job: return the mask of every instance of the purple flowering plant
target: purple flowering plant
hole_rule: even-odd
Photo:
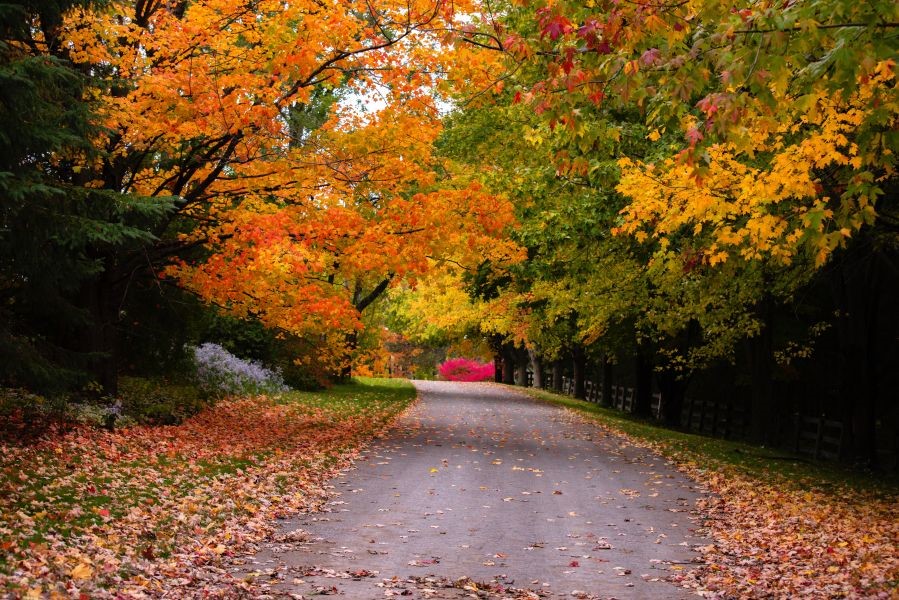
[[[199,386],[206,391],[219,395],[266,394],[285,392],[290,389],[284,382],[280,372],[267,368],[259,362],[242,359],[233,355],[220,345],[212,343],[205,343],[192,349],[196,371],[195,375]]]

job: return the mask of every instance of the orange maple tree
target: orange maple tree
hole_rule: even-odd
[[[139,0],[76,9],[57,27],[45,27],[43,41],[91,75],[91,97],[105,129],[94,143],[105,150],[96,160],[83,157],[77,171],[84,184],[170,204],[167,217],[151,227],[159,242],[134,254],[104,257],[105,277],[95,282],[103,301],[97,322],[112,321],[130,275],[149,265],[159,272],[173,254],[186,258],[164,272],[206,299],[241,317],[250,315],[293,334],[343,338],[361,326],[357,315],[395,279],[427,270],[429,256],[463,261],[486,255],[501,259],[510,249],[495,240],[511,222],[510,205],[475,186],[455,179],[449,166],[432,157],[431,147],[440,130],[440,106],[454,94],[490,90],[499,68],[498,57],[480,55],[457,35],[458,21],[478,14],[475,3],[432,0],[323,3],[315,0],[286,4],[268,0],[239,4],[218,0],[186,3]]]

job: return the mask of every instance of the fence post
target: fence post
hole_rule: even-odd
[[[718,416],[718,401],[717,398],[712,406],[712,412],[711,416],[712,422],[712,428],[711,435],[714,437],[716,433],[718,422],[717,424]]]
[[[814,455],[816,460],[820,460],[821,454],[821,448],[824,431],[824,426],[826,419],[825,415],[823,414],[818,418],[817,425],[817,433],[816,437]]]
[[[693,417],[694,411],[694,400],[692,396],[688,399],[688,407],[686,427],[688,431],[692,430]]]

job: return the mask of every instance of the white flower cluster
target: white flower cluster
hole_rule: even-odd
[[[290,389],[284,382],[280,372],[267,368],[258,362],[240,359],[218,344],[206,343],[192,349],[195,365],[198,385],[205,390],[215,394],[229,395],[252,394],[268,394],[284,392]]]

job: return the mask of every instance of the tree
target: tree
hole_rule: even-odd
[[[110,394],[116,389],[118,331],[125,326],[121,312],[134,279],[160,277],[174,256],[182,259],[168,274],[206,299],[237,315],[250,315],[299,335],[337,326],[341,344],[358,324],[358,313],[396,278],[421,270],[441,239],[478,246],[473,235],[493,236],[505,225],[503,206],[463,184],[441,195],[427,147],[439,125],[434,96],[453,85],[446,75],[452,58],[477,86],[483,77],[473,77],[471,48],[453,58],[455,19],[471,5],[438,1],[339,3],[326,9],[318,1],[234,3],[217,0],[167,3],[143,0],[133,3],[80,4],[55,8],[24,7],[7,50],[59,68],[51,72],[68,91],[43,96],[44,123],[78,120],[77,140],[38,140],[43,146],[9,162],[26,170],[38,170],[83,191],[71,213],[84,228],[65,249],[85,261],[83,276],[64,268],[69,280],[52,283],[84,319],[75,327],[53,333],[60,346],[76,346],[88,356],[91,375]],[[94,111],[92,117],[63,114],[70,99],[83,99]],[[379,93],[384,107],[374,113],[350,106],[353,98],[366,102]],[[13,236],[30,236],[21,218]],[[41,156],[42,164],[18,164],[34,156]],[[45,82],[35,96],[54,87]],[[461,235],[444,237],[453,226]],[[441,224],[440,236],[427,228]],[[30,280],[21,287],[36,291]]]
[[[83,165],[87,161],[103,162],[106,154],[92,143],[103,132],[97,122],[97,103],[90,101],[89,80],[56,48],[63,12],[88,5],[80,2],[23,2],[4,5],[0,11],[0,193],[4,198],[0,214],[0,378],[4,384],[27,386],[50,394],[86,383],[85,369],[96,365],[103,359],[95,354],[96,343],[112,334],[106,326],[94,319],[98,311],[116,309],[89,294],[89,283],[106,277],[106,258],[125,252],[141,252],[155,242],[149,228],[165,216],[173,204],[164,197],[152,203],[137,195],[127,196],[88,183]],[[91,331],[90,338],[77,333]]]
[[[897,141],[896,49],[899,14],[894,3],[829,0],[795,3],[728,3],[704,0],[679,3],[557,2],[510,6],[500,24],[508,28],[498,49],[509,54],[517,72],[538,73],[532,80],[519,80],[515,98],[540,114],[552,133],[552,156],[560,172],[591,172],[593,159],[606,154],[594,142],[622,138],[622,120],[643,127],[650,149],[621,153],[614,189],[626,199],[611,230],[645,245],[636,262],[646,265],[645,294],[635,297],[637,326],[684,378],[722,358],[733,360],[745,341],[753,347],[755,420],[763,430],[771,410],[777,314],[817,280],[833,278],[828,261],[844,266],[871,252],[870,238],[891,237]],[[854,432],[860,419],[871,437],[873,387],[844,400],[866,415],[851,420]],[[854,302],[855,348],[875,338],[857,334],[879,318],[862,303]],[[478,35],[499,35],[500,26]],[[891,243],[874,251],[879,257]],[[845,357],[861,355],[846,348]]]
[[[545,77],[520,96],[575,136],[594,107],[606,114],[622,106],[640,107],[653,140],[668,132],[679,134],[665,158],[651,162],[624,160],[620,191],[632,198],[619,231],[658,239],[662,244],[683,227],[712,230],[701,258],[715,264],[735,254],[788,262],[802,252],[812,253],[819,267],[847,237],[875,219],[877,198],[883,195],[882,181],[893,177],[897,97],[894,84],[897,9],[892,2],[855,3],[839,0],[782,4],[750,2],[740,6],[708,0],[676,4],[558,3],[534,7],[539,35],[515,37],[519,55],[544,67]]]

